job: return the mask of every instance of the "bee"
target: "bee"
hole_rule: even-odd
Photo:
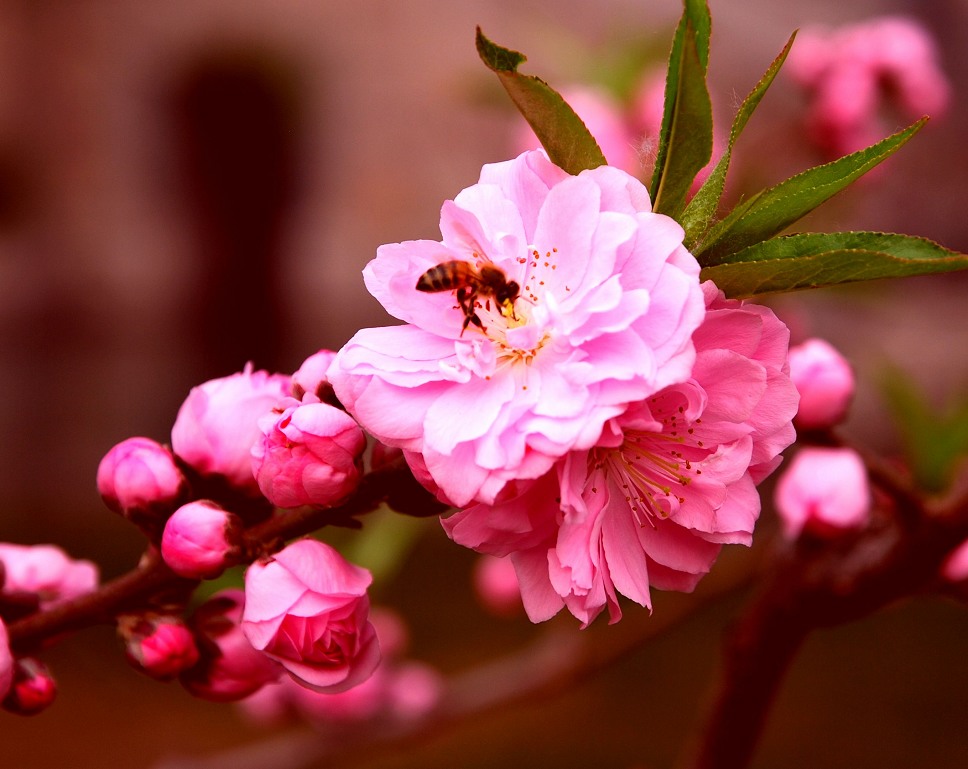
[[[472,323],[483,332],[485,328],[477,312],[478,300],[492,298],[504,316],[514,317],[514,303],[521,291],[518,282],[508,280],[504,272],[493,264],[485,264],[479,268],[466,261],[452,260],[435,265],[422,274],[416,285],[416,290],[433,293],[448,291],[455,291],[458,304],[464,315],[461,333]]]

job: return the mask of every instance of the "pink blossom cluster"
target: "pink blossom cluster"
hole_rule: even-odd
[[[810,104],[806,118],[808,137],[832,158],[861,149],[881,139],[894,120],[884,120],[884,111],[894,110],[910,122],[924,115],[939,117],[946,111],[950,98],[950,85],[940,66],[937,45],[930,32],[913,18],[890,16],[833,29],[805,29],[801,33],[787,60],[787,70],[809,94]]]
[[[483,167],[479,182],[442,206],[441,241],[414,241],[382,246],[363,274],[368,289],[403,325],[361,330],[340,350],[327,374],[336,394],[352,415],[383,443],[401,448],[417,477],[441,499],[462,509],[444,521],[445,530],[459,544],[513,561],[526,611],[537,622],[566,607],[586,625],[607,607],[613,622],[621,616],[618,593],[651,607],[650,587],[689,590],[710,567],[723,543],[748,543],[760,508],[755,485],[779,464],[779,453],[792,442],[798,395],[788,375],[788,329],[765,307],[726,300],[712,284],[700,285],[697,262],[682,245],[683,231],[673,219],[651,212],[647,190],[629,174],[607,165],[570,177],[540,152],[532,150],[511,161]],[[501,303],[481,292],[470,308],[450,291],[422,293],[413,289],[425,274],[451,261],[496,268],[521,290],[516,301]]]

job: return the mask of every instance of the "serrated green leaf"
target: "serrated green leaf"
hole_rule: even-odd
[[[709,11],[704,0],[684,0],[684,10],[674,37],[667,74],[663,115],[654,170],[650,187],[653,198],[653,210],[676,218],[682,212],[688,192],[696,175],[709,161],[712,151],[712,109],[706,82],[711,22]]]
[[[941,492],[947,487],[958,459],[968,456],[968,401],[951,404],[944,412],[939,412],[918,388],[906,373],[893,367],[882,378],[884,394],[901,433],[907,457],[918,485],[930,492]]]
[[[850,154],[836,161],[812,168],[756,195],[738,206],[723,220],[711,230],[703,246],[696,255],[702,267],[711,267],[732,260],[731,256],[743,249],[773,237],[827,200],[886,159],[907,142],[927,122],[926,117],[916,123],[863,150]]]
[[[684,243],[689,250],[694,250],[701,242],[718,210],[725,186],[726,178],[734,145],[785,61],[796,36],[794,31],[780,53],[740,106],[734,118],[726,148],[713,170],[683,212],[680,221],[685,231]]]
[[[713,280],[729,297],[750,297],[755,295],[827,286],[850,282],[895,277],[903,277],[968,269],[968,255],[948,250],[927,239],[897,234],[866,232],[842,232],[838,233],[810,233],[774,238],[749,247],[728,257],[728,263],[704,268],[700,278]]]
[[[603,165],[607,162],[595,139],[575,112],[556,91],[539,78],[518,73],[516,68],[527,59],[523,54],[497,45],[484,36],[479,26],[476,35],[477,50],[483,63],[495,73],[511,98],[532,129],[553,162],[568,173],[573,174]]]

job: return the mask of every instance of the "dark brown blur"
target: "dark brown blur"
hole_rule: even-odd
[[[595,50],[637,39],[660,55],[668,49],[679,0],[411,0],[174,0],[158,3],[117,0],[0,0],[0,436],[0,541],[55,542],[114,576],[135,564],[142,546],[140,535],[101,505],[94,482],[98,460],[116,441],[138,434],[166,442],[176,410],[192,385],[254,365],[289,372],[320,347],[337,348],[362,326],[391,323],[364,287],[359,273],[381,243],[437,237],[439,205],[476,180],[481,164],[508,158],[515,115],[474,53],[474,28],[530,56],[524,68],[556,84],[576,81],[595,68]],[[963,767],[968,756],[968,720],[963,702],[968,683],[968,612],[953,604],[927,599],[811,639],[785,684],[755,767],[865,769],[900,766]],[[968,4],[961,0],[743,0],[713,0],[712,85],[726,119],[795,29],[812,23],[839,24],[885,13],[916,15],[937,35],[954,92],[950,111],[902,150],[884,176],[836,198],[806,227],[895,231],[922,235],[967,253]],[[735,601],[702,615],[618,668],[549,703],[519,708],[364,765],[369,769],[480,767],[667,767],[698,717],[723,628],[741,606]],[[207,754],[267,736],[238,719],[231,707],[195,701],[176,685],[151,682],[127,667],[109,630],[97,629],[63,643],[46,657],[61,688],[52,710],[28,720],[0,713],[0,767],[7,769],[143,769],[171,754]],[[854,361],[863,384],[848,429],[884,452],[897,449],[876,383],[889,362],[904,368],[939,405],[968,389],[967,275],[953,275],[787,296],[773,302],[796,336],[826,335]],[[413,654],[453,672],[521,643],[532,634],[526,623],[491,620],[475,607],[468,578],[471,560],[431,522],[413,560],[385,596],[412,620]],[[740,174],[730,193],[774,182],[819,160],[796,134],[804,102],[781,77],[736,150]]]

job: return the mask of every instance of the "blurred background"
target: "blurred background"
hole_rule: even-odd
[[[141,536],[102,506],[93,483],[98,460],[116,441],[136,434],[166,441],[178,407],[192,385],[240,370],[245,363],[289,373],[318,348],[338,348],[357,328],[391,322],[364,288],[359,272],[381,243],[438,237],[439,204],[476,180],[482,164],[511,157],[520,119],[473,50],[476,23],[496,42],[528,53],[526,70],[558,86],[604,79],[610,65],[663,61],[681,5],[677,0],[413,0],[404,4],[384,0],[172,0],[156,3],[115,0],[0,0],[0,430],[6,445],[0,465],[0,541],[57,542],[75,556],[96,560],[107,579],[132,567],[141,551]],[[787,681],[754,765],[796,767],[965,766],[968,742],[963,694],[968,682],[968,617],[961,606],[927,598],[811,639]],[[886,230],[921,235],[968,253],[966,116],[968,4],[963,0],[712,1],[711,91],[722,126],[797,26],[845,24],[896,12],[919,19],[935,36],[952,90],[949,107],[875,177],[827,204],[803,228]],[[508,711],[359,765],[369,767],[666,767],[698,718],[723,629],[741,605],[739,598],[706,611],[617,668],[554,700]],[[109,630],[94,629],[62,644],[47,656],[61,689],[54,708],[31,720],[0,714],[0,765],[11,769],[151,767],[167,755],[208,755],[267,737],[227,707],[194,700],[175,684],[155,684],[126,666]],[[883,380],[897,366],[938,410],[965,398],[968,383],[967,276],[959,274],[785,296],[771,302],[799,338],[817,334],[833,340],[854,362],[862,383],[848,429],[867,444],[890,454],[901,448],[883,399]],[[412,655],[455,672],[526,641],[533,631],[525,621],[491,619],[475,605],[470,587],[471,555],[450,544],[433,521],[422,523],[415,553],[381,597],[411,620]],[[825,159],[803,135],[806,98],[782,73],[737,148],[728,194],[734,198]],[[761,536],[769,538],[772,522],[767,509]]]

